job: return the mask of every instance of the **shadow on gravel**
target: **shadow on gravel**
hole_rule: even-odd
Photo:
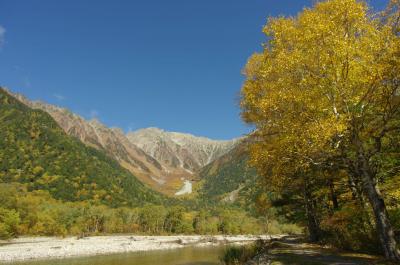
[[[269,260],[269,265],[373,265],[371,264],[380,265],[390,265],[379,257],[363,254],[342,252],[329,248],[314,244],[304,243],[304,239],[297,237],[286,237],[286,238],[268,243],[266,247]]]

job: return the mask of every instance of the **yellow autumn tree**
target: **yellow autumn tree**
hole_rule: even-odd
[[[391,18],[373,15],[364,1],[348,0],[330,0],[317,3],[313,8],[304,10],[295,18],[270,18],[264,30],[269,40],[264,46],[263,52],[255,54],[250,58],[244,72],[247,78],[243,86],[241,104],[243,120],[256,126],[252,151],[252,162],[267,179],[268,184],[278,188],[288,184],[299,183],[304,186],[307,195],[307,184],[322,176],[313,174],[316,168],[324,168],[330,158],[340,156],[336,166],[350,168],[349,174],[360,179],[364,193],[374,214],[376,227],[383,252],[387,258],[400,261],[400,254],[397,248],[393,230],[386,209],[384,199],[380,192],[377,177],[380,163],[378,158],[382,155],[392,136],[398,134],[400,130],[399,104],[400,78],[400,43],[398,31],[394,30],[396,23],[396,12],[390,12]],[[392,2],[391,11],[396,10],[397,0]]]

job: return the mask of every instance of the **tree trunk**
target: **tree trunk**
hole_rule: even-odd
[[[306,212],[308,229],[309,233],[309,238],[311,242],[318,242],[320,239],[320,233],[319,224],[318,224],[313,203],[311,195],[311,193],[307,184],[305,184],[304,187],[304,192],[305,208]]]
[[[351,170],[349,176],[348,182],[349,188],[352,194],[353,199],[357,201],[363,208],[365,204],[362,193],[359,189],[357,184],[356,183],[356,177],[354,176],[360,175],[362,174],[357,174],[357,172],[352,172],[355,170]]]
[[[350,171],[349,178],[349,187],[352,193],[353,198],[358,204],[362,211],[362,213],[365,217],[365,219],[369,227],[369,229],[373,229],[375,227],[374,226],[371,220],[369,212],[367,210],[369,207],[368,203],[365,201],[363,193],[363,189],[359,182],[362,182],[361,177],[362,173],[358,170],[358,166],[354,166]],[[363,230],[366,231],[366,229],[364,226]],[[357,179],[357,184],[356,182]]]
[[[376,227],[381,245],[384,252],[386,258],[392,260],[396,261],[400,261],[400,253],[397,248],[397,244],[395,239],[395,235],[391,224],[388,215],[384,201],[379,189],[375,183],[372,171],[371,172],[369,164],[365,156],[361,152],[359,155],[362,175],[362,182],[364,191],[372,207],[375,217]]]
[[[333,180],[329,180],[329,184],[330,190],[331,199],[333,206],[334,211],[339,209],[339,205],[337,196],[336,194],[334,185]]]

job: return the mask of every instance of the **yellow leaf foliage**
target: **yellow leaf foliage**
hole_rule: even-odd
[[[385,111],[385,102],[393,92],[385,81],[388,76],[398,69],[400,45],[398,36],[393,32],[393,27],[371,15],[365,2],[353,0],[332,0],[317,3],[312,9],[306,9],[296,17],[269,19],[264,31],[268,39],[263,52],[252,55],[243,71],[247,78],[241,90],[241,99],[242,116],[245,122],[255,125],[256,129],[254,136],[255,142],[252,149],[252,163],[258,167],[261,174],[273,176],[269,181],[275,181],[277,185],[285,183],[285,174],[299,170],[304,171],[317,164],[325,155],[335,153],[345,134],[349,133],[354,121],[372,111],[376,113]]]

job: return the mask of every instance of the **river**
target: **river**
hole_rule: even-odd
[[[121,254],[107,255],[88,257],[72,258],[56,260],[47,260],[10,263],[6,263],[4,264],[21,265],[97,265],[220,265],[219,258],[222,254],[225,247],[188,247],[170,250],[152,251],[140,252]]]

